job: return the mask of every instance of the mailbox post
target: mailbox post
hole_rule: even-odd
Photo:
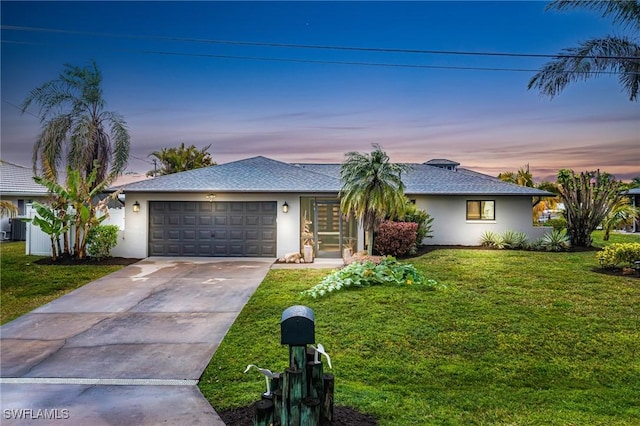
[[[281,344],[289,346],[289,366],[274,384],[276,388],[273,394],[273,404],[268,409],[273,409],[273,424],[284,426],[316,426],[333,420],[333,375],[323,374],[321,362],[316,363],[313,351],[308,356],[307,345],[315,345],[315,319],[313,310],[305,306],[295,305],[284,310],[281,319]],[[270,420],[265,414],[261,414],[256,406],[255,426],[268,425]],[[315,348],[309,348],[310,352]]]

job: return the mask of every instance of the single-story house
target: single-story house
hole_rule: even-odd
[[[2,200],[9,201],[17,207],[18,211],[18,217],[23,216],[26,211],[26,206],[34,201],[38,201],[44,203],[49,195],[46,188],[33,180],[34,173],[32,169],[0,160],[0,197]],[[7,217],[2,217],[0,220],[0,239],[25,240],[25,233],[26,226],[25,222]]]
[[[364,232],[354,219],[347,219],[341,213],[338,195],[341,185],[339,175],[341,164],[287,163],[260,156],[224,164],[168,175],[125,185],[125,225],[121,238],[112,255],[128,257],[167,256],[215,256],[280,257],[292,252],[301,252],[305,244],[312,245],[316,257],[340,257],[344,247],[351,245],[354,250],[364,250]],[[532,199],[552,194],[540,190],[502,182],[496,178],[458,167],[458,163],[447,160],[432,160],[422,164],[411,164],[413,170],[402,175],[406,195],[434,218],[432,226],[433,236],[425,243],[436,245],[479,245],[483,231],[502,232],[508,230],[525,232],[532,240],[541,237],[550,228],[532,226]]]

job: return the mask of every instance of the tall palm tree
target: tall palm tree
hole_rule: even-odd
[[[39,115],[43,128],[35,143],[33,151],[33,161],[34,173],[38,167],[49,172],[44,175],[49,180],[58,180],[58,169],[64,170],[68,167],[74,170],[78,170],[85,179],[91,174],[95,162],[101,165],[95,182],[110,180],[123,173],[128,162],[130,143],[130,138],[124,119],[118,113],[104,110],[105,102],[101,86],[102,75],[94,61],[89,65],[83,68],[66,64],[57,78],[43,84],[30,92],[21,107],[23,113],[34,103],[39,106]]]
[[[373,144],[374,150],[370,154],[355,152],[348,152],[345,156],[345,160],[342,164],[340,173],[342,186],[339,195],[341,199],[341,209],[344,215],[352,214],[362,222],[363,227],[367,233],[368,245],[368,253],[372,255],[374,233],[386,216],[402,216],[406,201],[404,194],[404,185],[400,175],[411,170],[410,166],[403,164],[391,164],[387,155],[378,144]]]
[[[570,83],[587,79],[609,73],[618,74],[620,85],[631,101],[638,101],[640,86],[640,2],[636,0],[614,0],[608,1],[586,0],[582,1],[564,0],[557,0],[552,2],[547,6],[547,10],[563,10],[577,8],[585,8],[601,12],[603,17],[611,17],[615,23],[629,30],[630,36],[609,35],[602,38],[595,38],[581,42],[578,46],[565,49],[552,60],[546,64],[528,83],[528,89],[534,88],[539,90],[541,94],[555,97]]]

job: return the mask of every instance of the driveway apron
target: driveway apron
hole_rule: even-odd
[[[90,283],[1,327],[0,388],[1,424],[128,425],[174,424],[179,425],[225,425],[197,388],[197,382],[224,336],[252,294],[264,278],[274,259],[184,258],[167,258],[151,257]]]

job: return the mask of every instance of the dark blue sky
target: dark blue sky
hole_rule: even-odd
[[[604,77],[573,85],[553,101],[525,88],[534,71],[491,71],[427,67],[538,69],[546,59],[534,58],[354,51],[212,43],[203,41],[210,40],[394,49],[551,54],[587,38],[624,31],[592,12],[546,12],[542,2],[33,2],[2,2],[2,160],[30,166],[32,144],[39,132],[38,119],[15,108],[33,88],[57,76],[65,63],[84,65],[95,59],[103,73],[107,107],[124,115],[132,137],[131,171],[149,171],[149,153],[184,142],[201,147],[212,144],[210,151],[219,164],[259,154],[285,161],[341,162],[346,151],[369,151],[372,143],[380,143],[394,161],[421,162],[434,158],[449,158],[471,168],[493,174],[530,164],[536,177],[551,177],[563,166],[581,170],[600,168],[625,179],[640,174],[640,108],[621,93],[615,77]],[[343,63],[363,62],[395,66],[368,66]],[[64,30],[69,32],[36,31],[32,28]]]

